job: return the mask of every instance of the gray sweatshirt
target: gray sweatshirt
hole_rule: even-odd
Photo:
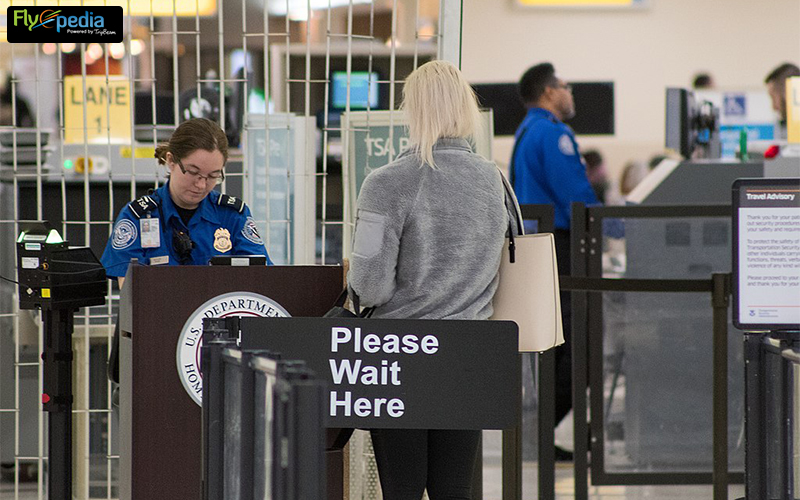
[[[491,302],[498,285],[498,270],[508,225],[508,214],[504,205],[504,193],[499,172],[494,164],[473,153],[465,139],[446,138],[438,141],[434,147],[435,169],[421,163],[419,156],[408,150],[391,163],[374,171],[365,179],[359,195],[354,241],[348,284],[360,297],[362,307],[377,306],[372,317],[411,319],[488,319],[492,313]]]

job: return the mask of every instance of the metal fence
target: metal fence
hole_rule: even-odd
[[[217,120],[227,133],[232,149],[222,190],[246,200],[266,241],[269,253],[277,264],[337,263],[346,255],[353,193],[347,189],[357,166],[345,117],[355,109],[366,114],[397,108],[404,78],[417,66],[436,57],[459,62],[461,3],[450,0],[400,0],[382,1],[206,0],[155,2],[107,1],[125,8],[123,44],[0,44],[0,144],[0,276],[9,279],[0,285],[0,498],[45,498],[46,426],[39,400],[42,389],[42,331],[39,315],[17,309],[15,242],[22,223],[49,220],[72,245],[89,246],[100,256],[118,212],[128,201],[165,182],[165,171],[152,159],[155,143],[165,139],[182,119],[201,115]],[[108,305],[80,310],[76,316],[74,336],[74,494],[76,498],[115,498],[117,494],[117,423],[111,410],[112,389],[106,382],[105,367],[120,290],[110,281]],[[374,484],[375,470],[368,467],[358,479],[352,475],[360,466],[351,468],[351,480]],[[375,491],[358,485],[351,491]],[[397,153],[390,148],[386,160]]]

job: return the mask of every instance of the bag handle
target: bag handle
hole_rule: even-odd
[[[516,234],[521,235],[525,235],[521,210],[512,187],[500,168],[496,166],[500,175],[504,189],[504,205],[508,211],[513,212],[515,221],[517,226],[517,230]],[[509,216],[509,258],[511,263],[515,263],[515,232],[513,227],[514,222]]]
[[[363,318],[367,318],[371,317],[374,311],[375,307],[361,309],[360,304],[360,300],[357,294],[348,287],[346,285],[336,300],[334,306],[343,308],[349,294],[351,294],[351,299],[356,316]]]

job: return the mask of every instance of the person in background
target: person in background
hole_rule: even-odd
[[[609,186],[609,182],[603,158],[599,151],[593,149],[588,151],[583,154],[584,163],[586,164],[588,179],[599,201],[605,202]]]
[[[563,121],[574,116],[576,111],[570,85],[556,75],[553,65],[549,63],[541,63],[530,68],[522,76],[519,85],[520,96],[528,111],[516,133],[516,140],[510,166],[510,177],[520,204],[550,204],[555,207],[554,233],[559,275],[570,275],[570,227],[571,205],[574,201],[594,206],[600,202],[590,184],[574,133]],[[569,292],[561,292],[562,319],[565,343],[555,349],[556,365],[556,412],[555,419],[556,425],[568,414],[572,407],[571,304]],[[556,446],[556,458],[560,460],[570,460],[573,453]]]
[[[351,294],[356,293],[362,306],[374,307],[373,318],[486,320],[492,315],[492,302],[497,286],[501,255],[509,222],[500,172],[494,164],[473,152],[468,139],[475,135],[481,123],[475,93],[456,67],[445,61],[432,61],[421,66],[408,77],[403,88],[403,109],[407,119],[411,147],[389,164],[373,171],[365,179],[357,201],[357,215],[348,282]],[[419,500],[426,488],[431,500],[470,499],[480,436],[480,430],[377,429],[371,433],[383,496],[387,500]]]
[[[154,151],[159,165],[165,165],[169,171],[169,178],[164,185],[150,194],[128,203],[119,213],[101,259],[108,278],[116,278],[121,289],[131,259],[136,258],[141,265],[207,265],[213,255],[267,255],[268,266],[272,264],[249,209],[242,201],[214,190],[224,179],[224,170],[228,157],[228,143],[226,135],[216,123],[204,118],[194,118],[181,123],[167,142],[159,144]],[[115,333],[109,365],[109,379],[119,381],[117,360],[118,328]]]
[[[625,197],[648,175],[651,170],[646,162],[638,160],[631,160],[626,163],[623,170],[620,181],[620,192],[623,197]]]
[[[0,93],[0,125],[5,126],[14,126],[22,128],[30,128],[35,126],[35,121],[27,101],[20,94],[17,88],[15,93],[13,88],[14,82],[9,74],[5,80]]]
[[[710,74],[705,72],[700,72],[702,73],[697,73],[693,79],[692,88],[696,90],[712,90],[716,88],[715,82],[713,78]]]
[[[778,113],[779,119],[779,135],[778,139],[786,139],[787,135],[787,131],[786,127],[787,117],[786,88],[786,80],[791,77],[800,76],[800,69],[797,65],[790,63],[784,63],[777,67],[768,74],[765,79],[765,83],[771,100],[773,109]]]

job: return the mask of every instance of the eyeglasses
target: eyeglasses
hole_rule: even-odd
[[[553,86],[553,88],[562,89],[566,90],[566,91],[570,92],[572,91],[572,87],[570,84],[562,83],[561,84],[560,82]]]
[[[204,181],[208,184],[212,183],[216,185],[221,184],[224,179],[224,172],[221,170],[213,172],[206,176],[202,175],[197,171],[190,171],[185,168],[180,160],[176,158],[176,161],[182,173],[191,177],[193,181],[200,179]]]

